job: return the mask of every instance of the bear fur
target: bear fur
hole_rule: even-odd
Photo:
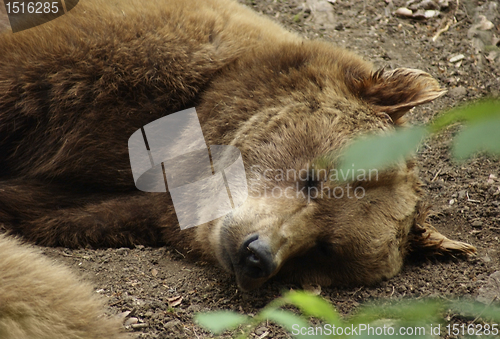
[[[103,303],[90,286],[76,278],[72,272],[44,257],[36,250],[25,245],[21,245],[16,239],[0,234],[0,339],[112,339],[127,338],[124,334],[120,332],[121,325],[118,319],[110,319],[104,316],[104,308]]]
[[[409,251],[473,253],[474,247],[447,239],[425,222],[426,210],[415,161],[402,162],[368,180],[356,180],[346,183],[319,177],[303,180],[277,177],[280,171],[334,170],[340,152],[353,138],[368,132],[386,133],[403,124],[403,115],[415,106],[428,102],[446,93],[428,73],[411,69],[379,70],[352,53],[325,42],[305,40],[232,0],[125,0],[121,1],[85,0],[63,17],[32,29],[0,37],[0,221],[5,229],[39,245],[75,247],[112,247],[168,244],[218,263],[235,275],[241,290],[252,290],[276,274],[294,282],[327,285],[373,284],[398,273]],[[244,204],[225,217],[181,232],[169,193],[145,193],[135,189],[126,141],[137,130],[156,119],[195,106],[207,145],[233,145],[241,150],[251,194]],[[345,196],[338,198],[304,196],[312,186],[323,191],[336,187],[346,190],[360,188],[365,192],[362,199]],[[291,197],[274,197],[269,191],[290,188]]]

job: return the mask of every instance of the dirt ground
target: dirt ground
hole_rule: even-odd
[[[314,1],[248,0],[245,4],[309,39],[323,39],[355,51],[379,67],[393,68],[402,66],[422,69],[435,76],[448,91],[445,96],[411,112],[410,123],[426,123],[441,111],[471,99],[500,95],[500,10],[497,1],[457,0],[439,1],[361,0]],[[444,235],[476,245],[478,256],[467,260],[451,259],[412,260],[408,262],[401,273],[392,279],[372,287],[357,287],[349,289],[323,288],[321,295],[334,304],[341,313],[350,314],[363,302],[375,299],[396,300],[407,297],[418,298],[429,297],[477,299],[489,301],[479,291],[492,273],[500,270],[500,162],[482,157],[478,157],[465,163],[455,163],[449,159],[450,140],[458,128],[451,128],[445,133],[426,141],[417,153],[421,163],[421,173],[434,213],[430,220]],[[111,314],[117,314],[123,317],[126,330],[135,338],[201,338],[213,336],[194,324],[192,317],[195,312],[228,309],[252,315],[284,291],[301,287],[273,280],[251,294],[238,291],[234,279],[220,269],[207,264],[188,260],[185,254],[168,247],[156,248],[137,247],[132,249],[72,250],[61,248],[43,248],[44,254],[67,264],[95,286],[96,292],[107,298]],[[265,322],[251,335],[257,338],[287,338],[291,336],[277,326]],[[436,9],[440,14],[427,18],[419,18],[421,11],[413,18],[394,14],[399,7]],[[470,321],[452,313],[449,318],[451,322]],[[233,337],[235,333],[226,333],[223,337]],[[428,17],[438,12],[427,12]]]

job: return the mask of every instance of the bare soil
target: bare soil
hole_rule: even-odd
[[[407,67],[423,69],[434,76],[449,90],[445,96],[412,112],[409,121],[416,124],[426,123],[442,111],[470,100],[500,94],[500,50],[498,40],[500,36],[500,12],[494,1],[461,0],[440,1],[439,16],[418,20],[393,14],[400,7],[421,6],[421,1],[379,0],[350,1],[344,0],[330,1],[325,11],[314,1],[252,0],[243,3],[309,39],[323,39],[356,52],[379,67]],[[464,163],[457,163],[449,159],[451,140],[459,126],[422,143],[418,155],[421,165],[421,174],[434,212],[430,220],[444,235],[476,245],[478,256],[468,259],[410,259],[401,273],[394,278],[371,287],[339,288],[331,287],[322,289],[321,295],[333,303],[342,314],[351,314],[362,303],[373,299],[392,300],[429,297],[475,299],[491,274],[500,270],[500,179],[500,161],[479,156]],[[202,338],[213,336],[194,324],[192,316],[197,312],[227,309],[250,315],[254,314],[284,291],[301,287],[272,280],[258,290],[250,293],[239,292],[233,278],[217,267],[187,259],[185,254],[168,247],[156,248],[137,247],[132,249],[87,249],[43,248],[44,254],[67,264],[95,286],[96,292],[107,298],[111,314],[120,315],[133,338]],[[251,336],[262,338],[290,338],[289,334],[275,324],[263,323]],[[479,13],[495,26],[485,30],[474,28],[480,21]],[[449,314],[450,322],[471,322],[456,314]],[[450,58],[461,54],[462,60],[450,62]],[[224,337],[233,337],[236,333],[226,333]],[[439,30],[444,31],[433,41]]]

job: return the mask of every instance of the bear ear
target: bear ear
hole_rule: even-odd
[[[351,79],[353,87],[353,92],[365,101],[374,107],[377,112],[384,112],[389,115],[396,125],[403,121],[398,121],[405,113],[415,106],[429,102],[445,94],[446,90],[442,89],[434,78],[426,72],[417,69],[401,68],[389,71],[381,69],[364,78]]]
[[[427,224],[422,227],[420,225],[413,229],[413,233],[410,236],[410,244],[412,252],[418,252],[427,255],[474,255],[476,252],[476,248],[469,244],[463,242],[452,240],[438,232],[435,228],[428,224]]]
[[[463,242],[451,240],[436,230],[433,226],[426,222],[430,208],[426,205],[419,205],[417,208],[417,213],[409,235],[409,239],[410,251],[414,253],[418,253],[426,255],[474,255],[476,252],[476,248],[469,244]]]

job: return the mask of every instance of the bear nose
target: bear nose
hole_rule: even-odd
[[[276,267],[273,261],[273,257],[270,246],[266,241],[259,239],[259,235],[252,235],[244,242],[240,250],[240,263],[242,264],[244,273],[251,278],[258,278],[267,277],[272,274]]]

